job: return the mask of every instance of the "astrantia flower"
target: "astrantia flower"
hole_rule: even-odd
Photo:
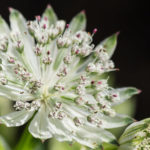
[[[150,118],[149,118],[142,120],[143,121],[136,122],[130,125],[124,132],[119,141],[121,146],[120,146],[119,150],[127,150],[125,149],[132,150],[149,150],[150,148]]]
[[[89,147],[94,148],[103,143],[101,142],[114,142],[115,138],[111,133],[105,130],[106,129],[114,128],[126,125],[133,121],[130,117],[123,115],[117,114],[113,108],[113,106],[118,104],[129,98],[133,95],[139,92],[136,88],[128,87],[127,88],[115,89],[108,85],[108,77],[104,77],[103,74],[111,71],[115,71],[114,63],[110,59],[116,46],[116,42],[117,34],[115,34],[105,40],[96,47],[92,42],[93,37],[97,30],[98,29],[94,29],[92,34],[85,32],[86,20],[85,14],[83,11],[78,14],[72,19],[71,23],[66,25],[64,20],[58,20],[52,8],[49,5],[41,17],[37,15],[35,21],[26,21],[19,11],[10,8],[10,29],[2,18],[0,18],[0,96],[7,98],[14,101],[15,112],[12,113],[5,116],[0,117],[0,123],[9,127],[16,126],[20,126],[24,124],[32,118],[29,128],[29,132],[35,137],[44,140],[54,137],[60,141],[76,141]]]

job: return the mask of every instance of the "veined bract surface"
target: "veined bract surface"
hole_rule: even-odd
[[[108,78],[104,78],[103,74],[108,72],[117,70],[114,66],[113,62],[110,58],[115,50],[117,42],[117,33],[111,36],[96,46],[92,42],[94,34],[98,31],[95,28],[91,34],[85,31],[86,23],[86,17],[84,11],[81,12],[74,17],[70,23],[66,25],[64,20],[58,20],[58,19],[51,6],[48,6],[41,17],[37,15],[35,21],[26,21],[20,12],[10,7],[10,28],[0,16],[0,96],[6,98],[15,102],[14,107],[16,112],[0,117],[0,123],[9,127],[20,126],[26,123],[33,117],[33,118],[29,126],[29,132],[36,138],[44,140],[54,137],[59,141],[76,141],[91,148],[95,148],[105,142],[115,143],[115,138],[107,129],[120,127],[133,122],[133,119],[125,115],[117,114],[112,107],[121,103],[135,94],[139,93],[138,89],[130,87],[115,89],[107,84]]]

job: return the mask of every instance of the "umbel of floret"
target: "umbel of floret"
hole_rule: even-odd
[[[116,139],[107,129],[120,127],[132,123],[133,119],[125,115],[117,114],[113,108],[113,106],[120,104],[132,96],[139,93],[139,90],[133,87],[118,88],[116,89],[108,85],[108,72],[117,70],[114,65],[113,61],[110,59],[116,47],[118,33],[114,34],[106,39],[96,46],[92,43],[94,34],[98,31],[95,28],[91,34],[85,31],[86,23],[85,11],[82,11],[73,18],[69,24],[66,24],[64,20],[58,20],[58,19],[51,6],[48,6],[42,16],[36,16],[35,20],[27,21],[18,10],[10,8],[10,28],[1,16],[0,18],[0,96],[6,98],[15,102],[14,107],[15,111],[7,115],[0,117],[0,124],[4,124],[8,127],[20,126],[31,120],[29,127],[29,131],[34,137],[42,140],[42,141],[53,137],[60,141],[76,141],[91,148],[95,148],[99,146],[104,142],[115,143]]]

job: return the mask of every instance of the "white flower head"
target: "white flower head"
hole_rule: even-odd
[[[48,6],[42,16],[36,16],[35,21],[26,21],[20,12],[14,9],[10,8],[10,28],[0,16],[0,96],[11,100],[15,102],[14,106],[15,112],[0,117],[0,123],[9,127],[20,126],[24,124],[33,117],[33,118],[29,126],[29,132],[36,138],[44,140],[54,137],[60,141],[76,141],[91,148],[95,148],[105,142],[115,142],[115,137],[104,129],[114,128],[126,125],[133,121],[130,117],[118,114],[114,111],[112,106],[119,104],[139,92],[136,88],[129,87],[125,88],[115,89],[109,86],[106,79],[101,76],[104,73],[115,70],[114,65],[110,58],[116,46],[117,34],[111,36],[95,47],[92,43],[93,39],[93,35],[98,31],[94,29],[92,34],[85,32],[86,21],[86,17],[83,11],[76,15],[69,24],[65,25],[65,20],[60,20],[59,21],[51,6]]]

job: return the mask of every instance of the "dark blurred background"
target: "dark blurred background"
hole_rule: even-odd
[[[141,1],[127,0],[0,0],[0,14],[8,21],[9,16],[8,7],[10,6],[15,8],[21,11],[27,19],[34,19],[34,16],[41,14],[44,10],[47,4],[51,4],[60,18],[65,19],[68,23],[75,14],[84,9],[86,12],[88,21],[87,30],[92,31],[94,27],[98,28],[98,33],[94,36],[94,41],[97,45],[101,40],[115,32],[120,31],[117,48],[113,59],[116,65],[116,67],[120,68],[120,71],[116,73],[116,78],[117,86],[134,86],[142,90],[142,92],[137,98],[137,107],[135,119],[139,120],[150,116],[150,89],[149,91],[150,83],[150,40],[150,22],[149,24],[150,16],[150,6],[146,0]]]

